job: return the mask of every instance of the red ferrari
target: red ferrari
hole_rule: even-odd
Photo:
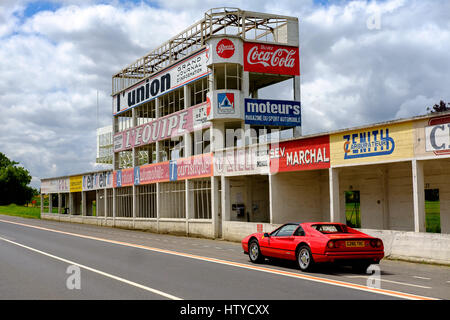
[[[297,261],[299,268],[303,271],[311,270],[315,264],[319,263],[332,262],[352,265],[355,270],[359,272],[365,272],[370,264],[378,264],[380,260],[384,257],[384,247],[381,239],[375,238],[340,223],[322,222],[315,223],[286,223],[270,233],[255,233],[245,237],[242,241],[242,246],[245,254],[248,254],[251,261],[255,263],[263,262],[265,257],[286,259],[290,260]]]

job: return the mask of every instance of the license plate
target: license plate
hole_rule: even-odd
[[[363,241],[346,241],[346,247],[365,247],[365,242]]]

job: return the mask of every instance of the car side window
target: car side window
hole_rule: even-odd
[[[302,227],[300,226],[299,226],[293,235],[296,236],[305,236],[305,233]]]
[[[281,236],[289,236],[293,235],[293,233],[297,227],[299,225],[291,224],[290,225],[286,225],[279,229],[279,230],[276,235],[276,236],[280,237]]]

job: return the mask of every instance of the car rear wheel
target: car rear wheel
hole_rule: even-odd
[[[313,259],[310,249],[308,246],[301,246],[297,251],[297,261],[299,268],[303,271],[310,271],[313,267],[314,262]]]
[[[248,254],[251,261],[251,262],[256,263],[261,263],[264,259],[263,255],[261,253],[259,245],[257,240],[252,240],[249,244]]]

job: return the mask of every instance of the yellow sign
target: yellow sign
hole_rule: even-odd
[[[366,128],[358,130],[341,132],[336,134],[330,135],[331,165],[336,165],[355,164],[408,159],[413,158],[413,127],[412,122],[403,122],[405,123],[392,124]]]
[[[70,177],[70,192],[81,192],[82,190],[82,176],[72,176],[74,177]]]

